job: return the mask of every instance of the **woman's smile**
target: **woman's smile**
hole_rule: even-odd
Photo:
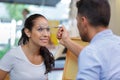
[[[41,42],[46,43],[48,43],[49,39],[41,39],[40,38]]]

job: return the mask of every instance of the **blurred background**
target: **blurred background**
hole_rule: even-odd
[[[61,24],[65,25],[70,35],[70,37],[79,37],[79,34],[77,29],[76,20],[76,14],[77,12],[75,4],[76,4],[77,0],[0,0],[0,11],[1,9],[0,16],[0,60],[8,50],[13,47],[17,46],[18,41],[21,35],[21,30],[23,27],[23,23],[26,17],[27,17],[32,14],[37,13],[39,13],[45,16],[49,21],[49,23],[50,27],[55,26],[57,26]],[[50,44],[48,47],[55,57],[56,61],[55,62],[55,68],[49,75],[50,79],[53,80],[62,80],[63,70],[64,70],[65,58],[66,53],[67,49],[61,45],[59,43],[55,36],[56,36],[56,29],[52,29],[54,30],[51,30],[51,41],[52,47]],[[110,27],[113,31],[115,33],[118,35],[120,35],[120,0],[109,0],[111,7],[111,14]]]

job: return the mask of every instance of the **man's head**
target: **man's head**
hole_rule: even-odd
[[[80,32],[80,37],[81,35],[82,40],[86,41],[90,41],[86,38],[88,38],[88,29],[87,31],[86,26],[89,26],[86,24],[88,24],[94,27],[95,28],[99,27],[97,26],[103,26],[101,27],[107,28],[109,24],[110,18],[110,6],[108,2],[108,0],[81,0],[79,1],[78,1],[76,5],[77,5],[78,12],[77,14],[78,28]]]
[[[22,13],[24,18],[28,17],[27,16],[30,12],[28,9],[23,9]]]

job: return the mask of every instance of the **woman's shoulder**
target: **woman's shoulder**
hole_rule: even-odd
[[[14,46],[16,47],[12,47],[8,52],[9,53],[18,52],[16,51],[20,50],[20,46]]]
[[[14,56],[20,52],[20,46],[16,46],[14,47],[13,47],[5,54],[8,55]]]

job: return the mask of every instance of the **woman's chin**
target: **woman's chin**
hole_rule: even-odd
[[[45,44],[41,44],[41,46],[45,46],[44,47],[48,45],[48,43],[43,43]]]

